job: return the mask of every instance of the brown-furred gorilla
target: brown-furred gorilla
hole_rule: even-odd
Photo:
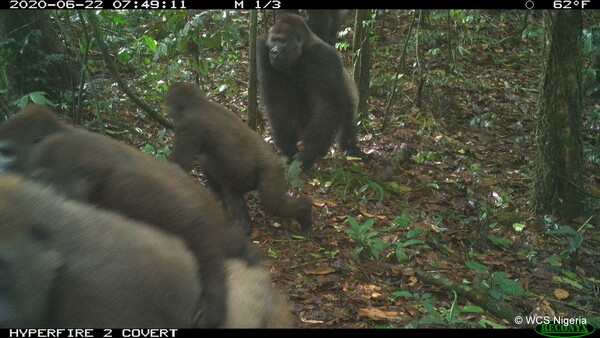
[[[201,289],[195,257],[180,239],[156,228],[86,204],[67,199],[48,186],[28,181],[14,174],[0,175],[0,328],[72,327],[77,328],[104,327],[117,328],[136,327],[177,328],[192,327]]]
[[[196,84],[188,83],[174,83],[165,96],[169,116],[175,121],[174,140],[174,147],[169,159],[178,164],[188,173],[193,167],[197,158],[200,169],[206,177],[210,186],[219,194],[232,220],[247,233],[251,231],[252,225],[244,197],[245,193],[258,189],[261,202],[268,213],[281,217],[297,219],[301,226],[301,233],[306,236],[311,235],[312,223],[312,206],[308,198],[295,198],[288,195],[284,173],[271,146],[263,140],[261,136],[252,130],[233,113],[221,105],[210,101]]]
[[[131,218],[154,225],[183,239],[199,261],[203,284],[198,323],[200,327],[217,327],[222,324],[226,310],[225,300],[227,292],[223,262],[225,258],[242,257],[252,265],[259,260],[260,254],[241,231],[233,226],[210,191],[194,181],[176,165],[150,156],[113,139],[70,126],[60,121],[55,114],[42,106],[28,105],[21,112],[0,125],[0,163],[10,170],[24,172],[30,177],[51,183],[61,192],[71,198],[92,203],[101,207],[119,212]]]
[[[14,174],[0,175],[0,328],[65,328],[107,327],[112,328],[181,328],[192,327],[203,282],[199,277],[197,260],[184,241],[153,226],[126,218],[119,214],[66,198],[45,184],[24,179]],[[240,259],[227,259],[225,263],[228,292],[226,317],[221,328],[276,328],[293,327],[293,320],[285,296],[271,285],[269,271],[259,265],[250,266]]]
[[[343,68],[341,59],[335,48],[324,42],[312,33],[302,18],[296,14],[284,13],[266,36],[261,36],[257,42],[257,59],[261,102],[266,111],[274,137],[275,144],[286,157],[300,161],[304,170],[309,169],[316,159],[325,156],[339,131],[338,144],[342,151],[354,156],[365,156],[357,145],[356,115],[358,96],[355,84]],[[297,141],[303,140],[303,149],[298,152]]]

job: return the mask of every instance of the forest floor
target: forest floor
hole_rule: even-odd
[[[540,219],[531,214],[530,194],[535,156],[534,138],[540,65],[537,42],[518,39],[504,39],[496,43],[473,43],[469,52],[451,61],[458,67],[442,81],[434,70],[445,68],[443,57],[429,57],[420,106],[415,105],[420,82],[412,65],[407,65],[388,125],[382,130],[388,88],[373,88],[368,115],[361,118],[359,146],[371,156],[367,159],[344,158],[335,147],[307,173],[300,176],[303,187],[293,187],[293,193],[311,198],[313,202],[314,231],[311,238],[300,237],[297,223],[285,224],[264,213],[257,198],[251,193],[248,201],[256,226],[250,238],[266,253],[265,265],[269,267],[275,284],[289,296],[298,328],[436,327],[440,328],[519,327],[506,313],[517,313],[523,316],[560,316],[568,318],[600,318],[600,240],[598,217],[564,222],[550,218]],[[453,294],[452,285],[469,286],[511,309],[503,315],[464,293]],[[411,20],[407,12],[389,24],[398,40],[385,42],[398,50],[389,54],[399,56]],[[596,198],[600,195],[600,169],[597,164],[586,162],[585,185]],[[394,77],[394,63],[374,58],[373,77]],[[496,21],[489,31],[502,36],[519,36],[518,28]],[[246,102],[216,94],[211,98],[240,113]],[[550,231],[568,226],[579,232],[582,243],[573,243],[574,233]],[[448,279],[434,285],[427,277],[435,273]],[[515,281],[524,293],[508,281]],[[586,102],[586,110],[595,103]]]
[[[522,44],[474,45],[470,56],[461,62],[460,76],[453,80],[425,87],[421,107],[415,105],[418,83],[409,78],[401,80],[398,110],[391,113],[398,117],[381,131],[386,97],[375,97],[369,102],[370,114],[363,121],[359,144],[372,158],[364,160],[344,159],[337,150],[318,162],[312,171],[301,177],[305,183],[300,194],[311,197],[314,207],[314,236],[308,239],[297,237],[297,225],[281,226],[261,211],[259,203],[252,203],[257,226],[251,238],[270,255],[268,262],[276,283],[286,291],[293,303],[299,327],[322,328],[425,327],[521,327],[502,314],[494,314],[481,302],[469,301],[463,293],[455,298],[449,280],[433,286],[418,272],[435,272],[458,284],[471,286],[506,302],[519,315],[596,319],[600,318],[600,239],[598,214],[592,223],[597,226],[583,233],[583,243],[570,254],[558,255],[571,248],[567,234],[548,234],[558,224],[581,230],[587,219],[566,223],[550,219],[540,220],[531,213],[530,194],[535,156],[534,134],[540,67],[536,46]],[[585,180],[595,197],[600,195],[600,167],[587,162]],[[373,219],[373,238],[360,240],[347,231],[351,229],[367,232],[365,223]],[[515,280],[525,292],[511,294],[510,287],[502,288],[502,279]],[[466,261],[484,264],[487,271],[479,271],[467,266]],[[468,312],[468,305],[481,306],[486,312]],[[510,27],[497,27],[508,36],[515,34]],[[399,30],[407,34],[408,16]],[[379,248],[378,257],[371,254],[370,247]],[[354,252],[359,246],[364,248],[359,255]],[[353,228],[348,218],[358,221]],[[430,69],[442,66],[429,64]]]

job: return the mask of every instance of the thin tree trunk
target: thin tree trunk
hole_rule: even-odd
[[[367,113],[368,106],[367,101],[369,93],[371,57],[370,59],[371,50],[369,38],[370,38],[370,26],[365,26],[364,23],[370,18],[371,10],[357,10],[355,18],[355,32],[353,40],[353,76],[359,92],[359,98],[358,111],[359,115]]]
[[[250,10],[250,28],[249,67],[248,103],[247,118],[247,123],[251,129],[256,130],[259,125],[262,121],[259,114],[258,107],[258,98],[257,94],[258,90],[256,51],[257,27],[257,10]]]

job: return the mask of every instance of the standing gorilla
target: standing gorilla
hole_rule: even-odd
[[[308,198],[295,198],[288,195],[284,173],[270,145],[265,142],[260,135],[253,131],[232,112],[217,103],[210,102],[198,86],[190,83],[174,83],[165,96],[168,113],[175,123],[174,147],[169,159],[178,164],[187,172],[191,171],[195,159],[199,159],[200,169],[206,176],[210,185],[220,196],[231,218],[242,230],[249,233],[253,225],[248,214],[244,194],[258,188],[261,201],[267,212],[282,217],[295,219],[300,223],[302,234],[306,236],[310,235],[312,226],[311,215],[312,206]]]
[[[356,143],[356,113],[358,96],[355,84],[343,68],[342,61],[335,48],[324,42],[312,33],[302,18],[296,14],[284,13],[266,36],[261,36],[257,42],[257,54],[261,101],[265,108],[269,118],[276,146],[289,158],[300,161],[304,170],[308,170],[316,159],[325,156],[339,130],[338,143],[341,149],[349,155],[358,156],[364,155]],[[304,141],[303,149],[299,151],[296,144],[300,140]]]

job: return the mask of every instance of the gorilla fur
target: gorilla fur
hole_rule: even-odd
[[[336,50],[312,33],[302,18],[296,14],[284,13],[270,30],[268,35],[259,37],[257,44],[257,61],[260,86],[260,98],[268,116],[276,147],[288,158],[300,161],[304,170],[310,169],[315,160],[326,155],[335,137],[339,133],[338,144],[341,150],[353,156],[365,156],[356,143],[356,116],[358,97],[356,86],[343,67],[341,59]],[[297,144],[299,140],[303,140],[303,149],[298,150]]]
[[[26,172],[28,176],[51,183],[61,192],[71,198],[92,203],[103,208],[119,212],[131,218],[154,225],[163,230],[181,237],[194,253],[200,265],[200,270],[203,280],[199,325],[203,327],[217,327],[224,321],[226,288],[223,259],[241,257],[254,265],[261,256],[241,231],[233,226],[210,192],[198,183],[194,183],[190,177],[174,164],[155,158],[108,137],[72,127],[62,122],[48,109],[35,105],[28,105],[21,113],[12,117],[0,126],[0,159],[10,170]]]
[[[155,228],[85,204],[66,199],[47,186],[27,181],[16,175],[4,174],[0,179],[0,327],[115,327],[191,327],[201,290],[195,258],[182,241]]]
[[[120,215],[66,198],[47,185],[27,180],[13,174],[0,175],[0,328],[91,328],[149,328],[181,328],[192,327],[202,283],[198,275],[198,266],[195,257],[182,240],[146,224],[127,219]],[[228,292],[226,318],[222,326],[226,328],[270,328],[293,327],[293,322],[287,301],[281,292],[272,287],[268,271],[260,265],[250,266],[240,259],[227,259],[225,263]]]
[[[312,228],[311,203],[307,198],[295,198],[287,195],[287,184],[283,171],[271,146],[264,141],[261,136],[252,130],[233,113],[217,103],[210,102],[198,86],[190,83],[176,83],[171,86],[165,97],[168,113],[175,123],[174,147],[169,159],[178,164],[187,172],[191,171],[195,159],[199,159],[200,169],[207,178],[209,183],[222,199],[230,216],[245,232],[249,233],[252,225],[244,197],[245,193],[258,189],[261,203],[269,213],[280,217],[297,219],[301,226],[302,235],[309,236]]]

